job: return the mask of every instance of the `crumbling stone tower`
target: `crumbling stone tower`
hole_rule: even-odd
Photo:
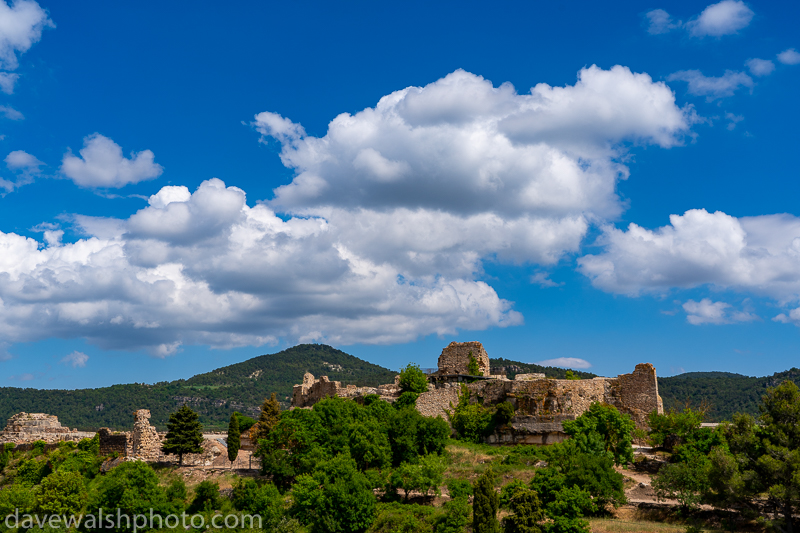
[[[132,443],[132,451],[131,455],[135,457],[152,458],[157,457],[162,454],[161,449],[161,440],[155,428],[148,423],[151,416],[150,410],[145,409],[141,409],[133,412],[135,418],[133,430],[131,437]]]
[[[468,342],[451,342],[448,346],[443,349],[438,361],[438,375],[454,375],[458,374],[463,375],[469,374],[468,367],[470,359],[470,353],[474,357],[478,364],[482,376],[490,376],[490,363],[488,355],[480,342],[476,341]]]

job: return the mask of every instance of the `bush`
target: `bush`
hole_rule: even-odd
[[[508,503],[508,508],[512,513],[504,518],[503,523],[504,533],[540,533],[543,531],[541,523],[546,517],[536,491],[523,486],[511,491],[511,497]]]
[[[491,431],[493,418],[492,411],[476,403],[470,403],[470,393],[468,388],[463,384],[460,392],[458,404],[448,416],[453,427],[456,431],[460,439],[469,442],[478,443],[482,442],[484,437]]]
[[[498,426],[506,425],[513,419],[515,412],[513,405],[509,402],[505,401],[500,403],[495,406],[496,410],[494,416],[494,424]]]
[[[83,476],[79,472],[57,471],[43,479],[36,496],[36,506],[38,511],[45,514],[68,515],[77,515],[87,503],[87,491]]]
[[[29,486],[19,483],[15,483],[5,487],[0,490],[0,515],[3,519],[18,510],[20,515],[32,512],[35,506],[35,501],[33,492]]]
[[[473,494],[472,484],[468,481],[463,479],[449,479],[446,484],[449,494],[452,499],[456,499],[460,498],[467,499]]]
[[[51,473],[51,467],[46,459],[31,458],[26,460],[21,461],[17,468],[16,478],[17,482],[21,482],[30,486],[37,485],[49,474]]]
[[[422,393],[428,391],[428,381],[427,377],[422,371],[419,366],[411,363],[409,363],[406,367],[402,368],[400,374],[399,385],[402,392]]]
[[[432,489],[437,495],[440,494],[439,487],[442,482],[442,474],[446,468],[444,461],[439,457],[435,455],[420,457],[417,464],[407,463],[403,463],[396,469],[392,473],[389,480],[390,488],[395,492],[399,489],[405,490],[405,500],[409,500],[409,495],[411,491],[418,491],[427,496]]]
[[[137,514],[150,515],[151,509],[154,515],[163,516],[174,512],[174,508],[167,499],[165,492],[159,485],[158,477],[149,465],[141,461],[123,462],[100,479],[96,493],[92,495],[88,509],[89,514],[97,515],[100,508],[104,509],[104,513],[111,512],[132,516]],[[133,529],[131,524],[129,527],[123,527],[119,531],[128,531]]]
[[[466,498],[456,498],[452,500],[444,503],[442,507],[443,513],[437,517],[434,526],[434,533],[463,533],[470,520],[470,507]]]
[[[419,396],[419,393],[407,391],[401,393],[397,400],[392,404],[396,409],[413,408],[416,406],[416,402]]]
[[[358,471],[352,457],[340,455],[330,460],[320,463],[312,473],[299,476],[292,490],[294,498],[294,511],[301,521],[310,526],[311,533],[339,533],[344,532],[357,533],[366,531],[372,523],[375,516],[376,498],[365,475]]]
[[[594,432],[601,437],[605,444],[605,450],[613,457],[615,464],[623,464],[633,461],[632,434],[635,429],[635,425],[629,415],[620,413],[616,408],[610,405],[596,402],[580,416],[574,420],[563,422],[564,432],[574,438],[583,435],[589,436]]]
[[[219,487],[218,483],[205,480],[198,484],[195,491],[195,496],[188,510],[191,513],[197,513],[201,511],[207,512],[219,509],[220,505],[220,500]]]
[[[474,376],[482,376],[483,374],[480,369],[479,364],[475,357],[474,358],[473,354],[471,350],[468,355],[469,359],[467,367],[467,371],[469,375]]]
[[[437,510],[429,506],[413,504],[386,503],[377,505],[377,517],[369,529],[369,533],[432,533],[433,529],[432,523],[436,518]]]
[[[694,410],[687,406],[681,411],[671,410],[667,413],[661,415],[654,411],[648,415],[649,438],[652,445],[663,447],[669,451],[673,451],[674,447],[686,441],[689,436],[700,428],[705,416],[705,412],[701,410]]]
[[[237,510],[262,517],[263,527],[268,530],[276,526],[284,516],[284,504],[283,499],[275,485],[269,482],[259,487],[255,480],[249,479],[240,479],[233,489],[232,494],[232,503]]]

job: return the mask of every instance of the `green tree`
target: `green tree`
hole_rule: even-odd
[[[259,418],[256,435],[256,440],[260,440],[268,437],[269,434],[281,418],[281,412],[280,403],[276,400],[276,395],[273,391],[269,399],[265,399],[262,405]]]
[[[580,416],[573,421],[563,421],[564,432],[574,438],[581,436],[588,436],[595,433],[602,437],[605,447],[605,451],[610,454],[616,464],[623,464],[633,461],[633,431],[637,428],[629,415],[620,413],[613,405],[596,402]]]
[[[523,484],[523,486],[517,488],[510,496],[508,503],[508,507],[512,514],[506,516],[503,520],[503,527],[504,533],[542,533],[543,530],[541,524],[545,518],[545,514],[540,501],[536,492]]]
[[[366,476],[358,471],[352,458],[345,455],[340,455],[330,460],[320,463],[313,473],[299,476],[293,488],[294,510],[301,521],[310,526],[311,533],[361,533],[367,530],[375,519],[376,499]]]
[[[238,455],[241,444],[240,435],[239,419],[236,412],[231,415],[227,435],[227,454],[232,466]]]
[[[470,520],[470,507],[466,497],[459,497],[444,503],[442,507],[443,513],[436,519],[433,529],[434,533],[463,533]]]
[[[188,510],[191,513],[196,513],[202,511],[207,512],[219,509],[221,503],[218,483],[208,480],[204,480],[198,484],[195,490],[195,496]]]
[[[38,511],[46,514],[67,515],[77,515],[87,503],[88,494],[83,476],[79,472],[57,471],[43,479],[36,494],[36,504]]]
[[[677,446],[685,442],[700,428],[705,416],[705,411],[692,409],[688,404],[681,412],[673,409],[664,414],[658,414],[655,410],[648,415],[649,439],[654,446],[662,446],[671,452]]]
[[[399,385],[402,392],[408,392],[420,394],[428,390],[428,381],[427,377],[417,364],[409,363],[407,366],[401,369],[399,381]]]
[[[653,479],[652,486],[659,500],[674,499],[678,501],[683,511],[695,510],[702,499],[702,494],[708,491],[709,485],[708,479],[709,463],[707,457],[697,454],[688,461],[664,465]]]
[[[162,444],[162,451],[166,454],[178,454],[179,458],[179,465],[182,465],[183,455],[189,453],[199,453],[203,452],[202,444],[203,440],[202,429],[202,425],[200,424],[198,414],[191,409],[188,405],[184,404],[179,410],[171,414],[167,425],[168,431]]]
[[[589,523],[582,518],[598,511],[590,494],[577,486],[560,488],[553,501],[546,505],[546,514],[553,521],[546,524],[545,529],[548,533],[590,533]]]
[[[451,424],[458,434],[459,438],[464,441],[478,443],[482,442],[483,438],[491,429],[493,415],[491,410],[486,408],[479,404],[470,402],[470,391],[466,385],[462,385],[458,403],[448,415],[450,419]]]
[[[251,514],[261,516],[264,529],[268,531],[279,523],[285,512],[283,498],[274,483],[268,482],[259,487],[257,482],[249,477],[240,480],[233,486],[232,497],[233,506],[238,510]]]
[[[446,467],[444,462],[437,454],[420,457],[417,464],[407,463],[403,463],[396,469],[392,473],[390,477],[390,485],[395,489],[402,488],[405,492],[405,499],[407,502],[411,491],[419,491],[426,495],[432,490],[438,495],[439,493],[439,487],[442,483],[442,475]]]
[[[473,504],[473,533],[499,533],[500,529],[500,525],[496,517],[499,505],[499,496],[494,488],[495,478],[493,471],[489,469],[483,475],[479,477],[474,486],[473,491],[474,495]]]
[[[159,478],[148,464],[140,461],[122,463],[101,478],[96,491],[90,498],[88,512],[96,516],[101,508],[107,513],[118,513],[132,517],[138,514],[149,516],[151,509],[154,515],[164,516],[171,513],[175,510],[167,499],[164,489],[159,485]],[[133,525],[121,519],[117,532],[133,530]]]
[[[580,376],[576,374],[571,370],[566,370],[566,372],[565,379],[570,380],[580,380],[581,378]]]

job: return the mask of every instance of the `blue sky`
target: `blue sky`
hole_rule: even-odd
[[[304,342],[324,342],[393,369],[411,361],[430,367],[450,340],[482,340],[490,356],[579,367],[607,376],[630,371],[637,362],[652,362],[661,376],[716,369],[761,376],[796,366],[800,343],[800,182],[796,161],[800,59],[800,6],[792,2],[619,2],[611,9],[595,2],[537,3],[413,2],[399,4],[296,2],[272,3],[49,3],[26,0],[0,6],[0,386],[71,388],[176,379]]]

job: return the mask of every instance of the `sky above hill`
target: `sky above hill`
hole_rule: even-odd
[[[490,356],[584,369],[606,376],[631,371],[638,362],[652,362],[661,376],[714,369],[762,376],[797,365],[800,340],[800,179],[796,161],[800,115],[800,5],[795,2],[632,2],[604,3],[366,2],[46,2],[0,4],[0,386],[70,388],[177,379],[305,342],[325,343],[393,369],[412,361],[429,368],[450,340],[482,340]]]

